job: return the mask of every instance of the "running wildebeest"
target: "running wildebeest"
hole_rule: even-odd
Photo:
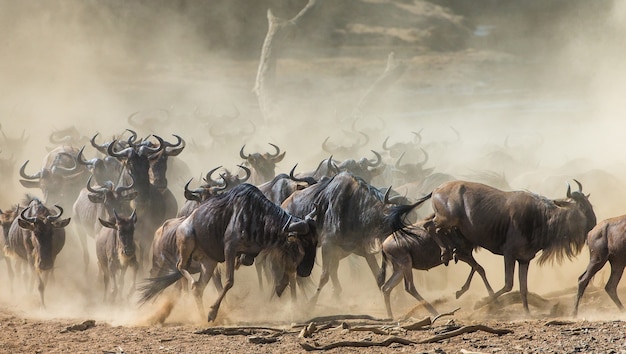
[[[129,217],[125,217],[118,215],[117,211],[113,210],[113,220],[98,218],[103,227],[96,236],[96,253],[100,269],[103,273],[104,287],[104,301],[107,302],[107,295],[109,291],[109,280],[111,280],[111,302],[115,301],[119,289],[119,293],[123,292],[126,269],[130,266],[133,271],[133,278],[129,296],[134,292],[136,283],[136,277],[139,265],[136,254],[136,244],[134,238],[135,223],[138,220],[135,209]],[[119,272],[119,288],[117,278]]]
[[[291,195],[281,206],[291,214],[301,217],[311,212],[313,205],[318,205],[317,229],[322,257],[322,272],[316,292],[311,303],[316,302],[322,289],[331,278],[336,296],[341,292],[338,276],[339,261],[352,253],[364,257],[375,279],[380,271],[375,256],[376,243],[381,242],[389,235],[396,232],[411,232],[405,221],[406,215],[427,200],[430,196],[419,199],[416,203],[408,205],[398,205],[390,204],[388,198],[389,189],[385,195],[362,179],[347,172],[342,172],[331,178],[324,179],[312,186]]]
[[[519,264],[520,291],[524,308],[529,313],[527,279],[529,263],[536,256],[537,252],[542,251],[538,261],[540,265],[550,260],[562,261],[565,257],[569,259],[579,253],[584,244],[586,234],[596,225],[596,217],[587,195],[582,194],[582,185],[575,180],[580,190],[572,192],[568,184],[566,198],[554,200],[525,191],[505,192],[483,184],[463,181],[454,181],[442,184],[432,192],[432,203],[435,215],[430,224],[424,226],[445,244],[446,232],[453,230],[452,237],[464,237],[471,245],[484,248],[495,254],[504,256],[505,267],[505,286],[494,294],[494,298],[512,290],[515,261]],[[443,252],[444,261],[449,260],[449,252]]]
[[[273,154],[267,153],[262,154],[260,153],[254,153],[247,155],[244,152],[245,145],[244,144],[240,150],[240,157],[250,165],[252,169],[252,175],[249,180],[253,185],[259,185],[271,180],[275,177],[275,170],[276,164],[283,160],[286,152],[281,152],[279,147],[275,144],[269,143],[277,151]]]
[[[217,263],[225,262],[226,284],[208,313],[208,321],[215,320],[222,300],[234,283],[235,260],[241,255],[246,254],[252,259],[262,251],[268,249],[273,249],[283,254],[286,260],[290,261],[299,276],[309,276],[314,265],[317,242],[313,217],[302,220],[289,214],[266,198],[254,185],[242,184],[223,194],[209,199],[199,206],[190,216],[183,220],[176,230],[176,264],[169,274],[159,277],[149,279],[143,289],[141,298],[143,302],[152,299],[167,287],[184,277],[190,284],[199,307],[202,307],[202,295],[204,288],[212,276]],[[202,271],[198,280],[193,279],[188,269],[192,259],[200,263]]]
[[[573,315],[576,316],[578,311],[579,303],[587,286],[595,274],[603,268],[607,261],[611,264],[611,273],[605,287],[607,293],[619,309],[623,312],[624,308],[619,298],[617,292],[617,287],[621,279],[626,263],[626,243],[624,242],[626,234],[626,214],[618,217],[608,219],[601,222],[590,231],[587,236],[587,244],[589,248],[590,256],[590,261],[585,271],[578,279],[578,288]]]
[[[383,293],[388,317],[393,318],[390,301],[391,292],[403,278],[405,290],[416,299],[424,304],[431,313],[436,316],[437,312],[432,305],[422,298],[416,289],[413,280],[412,269],[428,270],[443,264],[440,255],[440,247],[434,239],[423,226],[429,219],[425,219],[413,225],[412,234],[398,233],[388,236],[382,245],[382,264],[377,279],[378,286]],[[479,265],[472,255],[473,247],[465,240],[461,238],[451,239],[454,243],[458,259],[466,263],[472,268],[466,281],[460,290],[456,292],[456,299],[460,298],[469,288],[474,273],[478,272],[482,279],[490,296],[494,296],[494,292],[489,284],[483,267]],[[388,261],[392,265],[393,273],[386,281],[386,270]]]
[[[65,233],[64,228],[70,223],[70,218],[59,220],[63,212],[62,208],[55,204],[58,212],[55,216],[35,197],[13,222],[9,231],[8,242],[5,249],[8,255],[18,257],[28,263],[38,279],[38,288],[42,305],[45,306],[44,297],[44,291],[48,276],[54,265],[55,260],[65,244]]]

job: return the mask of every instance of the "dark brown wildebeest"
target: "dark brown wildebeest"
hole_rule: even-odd
[[[413,280],[412,269],[428,270],[443,264],[440,255],[440,247],[423,226],[429,219],[425,219],[413,225],[412,234],[398,233],[388,236],[382,245],[382,265],[377,280],[378,285],[383,293],[388,316],[393,319],[390,301],[391,292],[403,278],[406,291],[419,301],[424,303],[426,307],[435,316],[437,312],[432,305],[423,299],[416,289]],[[473,246],[461,238],[454,239],[457,258],[466,263],[472,268],[466,282],[456,294],[457,299],[468,290],[474,273],[479,272],[490,296],[495,295],[488,281],[483,267],[479,265],[472,255]],[[392,263],[393,273],[387,281],[386,274],[387,262]]]
[[[263,250],[274,249],[284,254],[285,258],[292,263],[299,276],[309,276],[314,265],[317,240],[313,220],[302,220],[292,216],[270,201],[255,186],[243,183],[224,194],[209,199],[195,210],[190,216],[183,220],[176,230],[176,266],[168,274],[148,280],[141,297],[143,302],[153,298],[166,288],[183,277],[190,283],[198,306],[202,308],[202,293],[212,275],[217,263],[225,263],[226,284],[208,313],[208,321],[215,320],[220,304],[228,290],[233,286],[236,259],[243,254],[253,257]],[[189,266],[192,259],[200,263],[202,271],[199,280],[193,279],[189,271]]]
[[[20,258],[28,263],[38,278],[38,288],[42,305],[45,306],[44,297],[44,291],[49,271],[53,268],[56,257],[62,249],[65,243],[65,234],[64,227],[69,224],[70,218],[59,220],[63,212],[62,208],[57,205],[58,213],[54,215],[37,199],[33,199],[14,221],[9,231],[8,242],[5,249],[8,255]]]
[[[107,295],[109,291],[109,280],[111,280],[111,301],[114,302],[118,293],[118,284],[117,277],[119,272],[119,292],[122,293],[124,288],[124,281],[126,270],[130,266],[133,271],[132,285],[130,289],[129,296],[133,294],[136,284],[136,277],[139,266],[136,255],[136,246],[134,238],[134,226],[137,220],[137,216],[135,211],[128,217],[119,216],[115,210],[113,212],[114,218],[111,220],[99,218],[99,222],[104,226],[99,232],[96,238],[96,253],[100,269],[103,273],[104,287],[104,301],[107,302]]]
[[[542,264],[550,260],[562,261],[565,257],[569,259],[579,253],[584,244],[586,234],[596,225],[596,217],[588,198],[582,192],[582,185],[576,181],[580,190],[572,192],[568,184],[566,198],[554,200],[525,191],[505,192],[483,184],[463,181],[452,181],[437,187],[432,194],[432,203],[435,215],[430,224],[424,226],[446,245],[446,232],[454,229],[453,237],[462,237],[474,246],[484,248],[495,254],[504,256],[505,267],[505,286],[494,294],[494,299],[513,288],[513,277],[516,261],[519,266],[520,291],[524,308],[529,313],[527,295],[528,297],[527,279],[529,263],[536,256],[537,252],[542,251],[538,261]],[[450,252],[445,251],[442,256],[447,262]]]
[[[375,256],[375,246],[393,232],[410,232],[409,226],[405,222],[405,216],[427,199],[425,197],[410,205],[393,205],[389,203],[388,196],[361,179],[347,172],[342,172],[332,178],[320,180],[317,184],[292,194],[281,206],[290,214],[301,217],[310,213],[314,205],[319,205],[317,223],[317,228],[322,257],[322,273],[316,293],[311,301],[315,304],[321,290],[331,278],[333,283],[335,294],[342,292],[337,273],[340,260],[351,254],[355,254],[364,257],[375,279],[380,271]]]
[[[607,293],[619,309],[623,312],[624,308],[619,298],[617,292],[617,287],[621,279],[626,263],[626,242],[623,241],[626,234],[626,214],[618,217],[608,219],[599,223],[587,234],[587,244],[589,248],[590,256],[590,261],[585,271],[578,279],[578,289],[573,314],[575,317],[578,312],[579,303],[589,282],[597,272],[603,268],[607,261],[611,264],[611,273],[605,287]]]
[[[276,164],[283,160],[285,152],[280,153],[280,149],[276,144],[268,143],[277,150],[274,154],[266,153],[262,154],[258,153],[254,153],[247,155],[244,152],[245,145],[243,145],[240,151],[240,157],[246,161],[252,167],[252,175],[250,178],[250,184],[258,185],[272,180],[275,176],[275,170]]]

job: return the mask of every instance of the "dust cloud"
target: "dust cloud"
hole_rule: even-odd
[[[182,203],[183,183],[220,165],[234,172],[240,160],[238,151],[245,144],[246,152],[272,152],[272,142],[288,153],[276,172],[287,172],[297,163],[299,172],[310,171],[331,154],[320,147],[326,137],[335,146],[353,146],[363,131],[370,141],[350,156],[334,156],[338,159],[372,157],[370,150],[382,151],[382,142],[410,142],[418,131],[429,157],[426,167],[460,178],[473,178],[487,171],[505,176],[509,189],[526,189],[555,199],[565,197],[566,181],[580,180],[600,219],[626,214],[626,166],[622,158],[626,143],[625,115],[626,47],[621,43],[626,31],[626,5],[621,2],[556,2],[554,8],[542,7],[539,1],[522,2],[530,5],[489,5],[484,12],[466,8],[459,1],[352,1],[359,11],[350,12],[350,5],[326,2],[311,14],[304,30],[287,39],[277,63],[274,88],[277,119],[266,121],[253,91],[262,42],[267,29],[266,11],[269,6],[282,18],[292,18],[306,1],[241,2],[143,1],[1,1],[0,112],[1,119],[0,158],[15,160],[11,176],[3,177],[4,190],[0,191],[0,209],[8,208],[28,192],[39,195],[39,190],[25,189],[18,182],[20,165],[29,159],[28,172],[35,172],[51,144],[50,133],[73,126],[84,136],[104,142],[132,127],[143,137],[155,133],[170,141],[173,133],[182,136],[188,145],[178,159],[188,167],[188,174],[170,180],[170,188]],[[40,309],[36,286],[18,276],[12,290],[6,284],[0,292],[0,305],[26,316],[91,318],[117,325],[147,324],[151,315],[172,305],[158,302],[138,307],[133,296],[114,305],[102,304],[103,286],[96,264],[93,238],[89,240],[92,262],[86,271],[82,265],[80,246],[70,224],[67,241],[46,291],[47,309]],[[349,257],[339,265],[343,291],[338,301],[333,297],[331,284],[325,286],[316,308],[310,308],[302,298],[291,304],[288,293],[279,299],[258,288],[254,266],[240,270],[218,316],[218,323],[292,322],[323,314],[366,313],[385,318],[384,302],[364,260]],[[427,300],[445,299],[442,312],[487,296],[480,280],[475,281],[465,302],[455,302],[453,295],[465,279],[467,266],[453,264],[426,272],[415,271],[419,291]],[[575,260],[541,267],[532,262],[529,277],[529,291],[544,294],[574,287],[588,260],[586,248]],[[407,68],[399,79],[367,101],[366,109],[355,111],[355,106],[385,70],[387,55],[392,51]],[[382,20],[372,9],[423,11],[424,30],[406,32]],[[183,297],[174,307],[168,323],[205,324],[207,313],[199,314],[191,297]],[[483,250],[476,253],[495,290],[504,282],[502,258]],[[395,314],[410,309],[416,302],[397,287],[392,298]],[[5,138],[18,139],[23,132],[29,144],[17,150]],[[210,284],[204,298],[207,308],[217,294]],[[336,14],[354,14],[353,25],[342,23]],[[318,282],[321,262],[319,257],[310,281]],[[96,150],[86,146],[86,159],[97,156]],[[608,300],[603,303],[608,317],[614,305]],[[582,307],[582,314],[595,317],[591,309]],[[135,113],[136,127],[127,121]],[[389,187],[387,180],[376,187]],[[309,296],[317,285],[310,284]],[[396,163],[385,155],[386,163]]]

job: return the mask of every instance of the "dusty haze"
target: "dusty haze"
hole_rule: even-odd
[[[99,143],[128,128],[127,117],[137,111],[140,119],[159,118],[163,123],[138,131],[142,137],[154,133],[170,140],[177,133],[189,144],[179,158],[190,166],[191,175],[169,184],[181,203],[184,181],[220,165],[234,171],[243,143],[247,152],[272,151],[268,141],[288,152],[276,172],[287,172],[298,162],[298,171],[312,170],[329,154],[320,148],[326,136],[336,145],[351,145],[357,138],[349,133],[355,117],[357,129],[368,133],[371,142],[355,157],[372,157],[370,149],[379,151],[386,136],[393,142],[411,141],[411,131],[420,131],[430,155],[428,166],[461,178],[483,171],[503,173],[512,189],[526,189],[554,198],[565,197],[566,183],[579,178],[594,205],[599,220],[626,213],[625,126],[626,47],[622,43],[626,30],[626,4],[601,0],[594,6],[581,4],[548,9],[558,15],[548,20],[538,14],[545,9],[534,2],[518,14],[511,4],[479,13],[468,11],[454,1],[400,1],[439,19],[431,23],[455,23],[464,28],[449,29],[456,39],[462,33],[470,34],[449,49],[440,43],[447,37],[424,39],[426,30],[405,33],[374,16],[356,26],[335,23],[331,1],[321,5],[305,24],[310,31],[319,20],[319,32],[297,32],[276,66],[279,120],[268,125],[263,119],[253,89],[262,41],[267,30],[266,9],[257,4],[247,15],[257,16],[246,21],[246,5],[234,0],[230,9],[222,1],[217,8],[191,1],[165,2],[129,1],[97,2],[1,0],[0,5],[1,52],[0,61],[0,122],[7,137],[18,138],[24,130],[29,142],[26,150],[11,153],[9,147],[1,145],[0,158],[15,158],[14,178],[2,182],[11,187],[1,192],[0,208],[7,208],[29,191],[17,184],[19,166],[29,159],[29,173],[35,172],[47,150],[50,132],[74,126],[88,138],[99,132]],[[18,282],[13,296],[5,286],[0,292],[1,304],[38,317],[87,317],[119,324],[143,323],[148,306],[138,310],[134,303],[112,307],[101,305],[102,285],[93,262],[85,279],[70,226],[66,246],[57,262],[56,279],[47,289],[49,309],[39,310],[37,292],[24,290]],[[317,310],[305,314],[290,311],[288,298],[269,301],[269,294],[259,296],[253,268],[236,272],[235,285],[220,313],[226,323],[279,318],[288,321],[320,313],[351,312],[384,316],[384,303],[364,262],[343,260],[340,267],[345,306],[332,306],[332,286],[326,285]],[[576,286],[576,278],[583,272],[589,257],[586,248],[575,261],[541,267],[532,262],[529,278],[529,290],[540,294]],[[427,273],[429,285],[417,286],[426,299],[451,298],[469,270],[465,265],[453,265]],[[367,110],[354,115],[354,107],[383,71],[389,51],[408,66],[401,78],[367,105]],[[477,253],[495,289],[503,286],[503,260],[484,251]],[[253,122],[257,133],[248,140],[216,141],[208,131],[235,132]],[[183,303],[169,321],[202,323],[206,314],[196,316],[192,301]],[[306,1],[267,1],[277,14],[289,19]],[[395,306],[409,308],[413,303],[398,287]],[[475,300],[487,294],[478,280],[467,297]],[[503,151],[514,160],[510,165],[494,158]],[[204,303],[212,303],[216,293],[209,284]],[[392,1],[362,1],[366,4],[393,7]],[[87,158],[96,157],[95,149],[85,148]],[[318,282],[320,270],[317,265],[311,279]],[[358,12],[360,22],[373,14]],[[348,28],[355,32],[338,38]],[[444,306],[456,307],[453,299]]]

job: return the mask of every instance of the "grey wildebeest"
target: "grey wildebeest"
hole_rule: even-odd
[[[268,143],[277,150],[274,154],[266,153],[262,154],[258,153],[254,153],[247,155],[244,152],[245,145],[243,145],[240,151],[240,157],[248,163],[252,168],[252,174],[250,178],[250,184],[259,185],[271,180],[275,177],[275,170],[276,164],[283,160],[285,152],[280,153],[280,149],[276,144]]]
[[[139,266],[136,255],[136,246],[134,238],[134,226],[137,220],[137,216],[135,211],[128,217],[119,216],[116,210],[113,210],[113,220],[98,218],[103,227],[96,237],[96,253],[98,260],[99,266],[103,274],[104,286],[104,301],[107,302],[107,295],[109,291],[109,282],[111,279],[111,301],[115,302],[118,292],[123,292],[126,269],[130,266],[133,271],[132,285],[130,289],[129,296],[134,292],[136,283],[136,277]]]
[[[623,312],[624,308],[619,298],[617,292],[617,287],[621,279],[626,263],[626,242],[624,242],[626,234],[626,214],[618,217],[608,219],[599,223],[587,234],[587,243],[590,254],[590,261],[585,271],[578,279],[578,289],[573,314],[575,317],[577,315],[579,304],[584,292],[590,281],[597,272],[603,268],[607,261],[610,263],[611,269],[610,275],[605,287],[607,293],[619,309]]]
[[[12,267],[9,258],[6,254],[5,248],[8,247],[8,237],[10,228],[13,222],[17,217],[19,213],[19,206],[17,205],[11,209],[7,210],[0,210],[0,225],[2,228],[3,236],[0,242],[0,258],[4,258],[6,263],[7,269],[7,273],[9,278],[10,286],[12,287],[14,275]]]
[[[543,251],[538,259],[539,265],[551,260],[562,261],[565,257],[569,259],[579,253],[584,243],[586,234],[596,225],[596,217],[588,197],[582,193],[582,185],[575,180],[580,190],[572,192],[568,184],[566,198],[553,200],[539,195],[524,191],[505,192],[483,184],[463,181],[454,181],[442,184],[432,192],[432,204],[435,215],[430,224],[424,226],[445,245],[448,232],[450,237],[461,237],[474,246],[484,248],[493,253],[504,257],[505,273],[505,286],[494,294],[494,298],[512,290],[513,284],[513,277],[516,261],[519,266],[520,291],[524,308],[529,313],[527,279],[529,264],[539,251]],[[444,251],[442,257],[447,261],[450,252]]]
[[[44,297],[45,284],[48,276],[54,265],[55,260],[65,244],[65,227],[69,224],[70,218],[59,220],[63,212],[62,208],[57,205],[58,213],[54,214],[37,199],[33,199],[14,221],[9,231],[6,249],[8,255],[16,257],[28,263],[38,279],[38,288],[42,305],[45,306]]]
[[[412,269],[429,270],[442,264],[439,245],[423,226],[429,219],[425,219],[413,225],[411,235],[404,233],[398,233],[388,236],[382,245],[382,265],[376,282],[383,293],[388,317],[393,318],[390,301],[391,292],[403,278],[405,290],[416,299],[424,304],[431,313],[436,316],[437,312],[432,305],[422,298],[416,289],[413,280]],[[473,247],[465,240],[461,238],[450,239],[454,243],[458,259],[468,264],[471,268],[470,274],[461,289],[455,293],[457,299],[468,290],[474,273],[478,272],[482,279],[490,296],[495,295],[488,281],[483,267],[479,265],[472,255]],[[386,281],[386,270],[388,261],[392,265],[393,273]]]
[[[291,214],[301,217],[310,213],[314,205],[318,205],[316,222],[322,258],[322,273],[317,290],[312,302],[316,302],[320,292],[329,279],[332,279],[335,294],[339,294],[341,290],[337,273],[340,260],[351,254],[363,256],[376,279],[379,269],[375,256],[376,244],[381,242],[389,235],[396,232],[410,232],[410,228],[405,222],[406,215],[424,202],[426,198],[419,199],[416,203],[408,205],[393,205],[388,202],[388,196],[361,179],[347,172],[342,172],[331,178],[325,179],[312,186],[291,195],[281,206]]]
[[[200,206],[176,228],[176,263],[170,273],[159,277],[149,279],[142,292],[142,298],[144,302],[154,297],[169,286],[184,277],[190,283],[199,308],[203,307],[201,298],[204,288],[210,279],[217,264],[225,262],[226,283],[209,311],[208,321],[215,320],[222,300],[234,283],[235,262],[237,257],[244,254],[254,257],[263,250],[272,249],[283,254],[285,261],[289,262],[289,268],[295,270],[299,276],[309,276],[314,264],[317,239],[313,220],[303,220],[292,216],[270,201],[255,186],[248,184],[242,184],[223,194],[209,199]],[[202,269],[200,277],[197,281],[192,278],[188,268],[192,259],[198,261]]]

